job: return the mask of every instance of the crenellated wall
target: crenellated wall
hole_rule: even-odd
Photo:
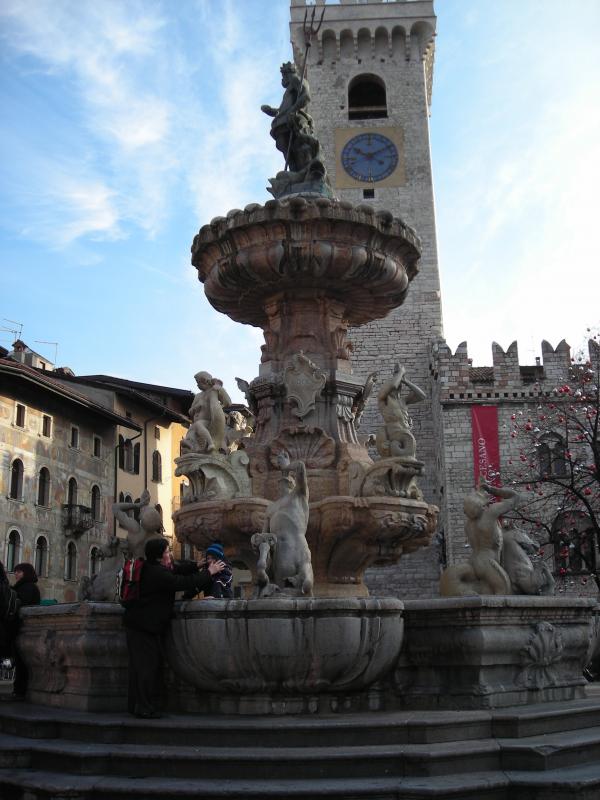
[[[541,354],[533,364],[520,364],[517,342],[513,342],[506,351],[497,343],[492,344],[492,366],[473,367],[469,358],[467,344],[462,342],[453,353],[444,340],[433,343],[431,354],[431,383],[438,454],[437,471],[439,482],[439,497],[432,500],[440,506],[440,531],[446,563],[450,564],[467,560],[469,553],[464,533],[463,499],[474,486],[474,473],[471,416],[471,410],[475,405],[494,406],[498,409],[498,433],[501,471],[512,459],[518,458],[519,443],[511,438],[514,414],[522,411],[524,415],[536,412],[541,399],[552,396],[556,388],[568,380],[571,363],[571,348],[563,339],[555,348],[547,341],[541,342]],[[564,589],[577,594],[594,593],[592,581],[586,589],[582,582],[574,581]],[[599,347],[592,340],[589,345],[589,355],[594,365],[599,363]]]

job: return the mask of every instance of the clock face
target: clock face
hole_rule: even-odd
[[[392,174],[398,165],[398,151],[395,145],[390,139],[383,135],[375,133],[362,133],[349,140],[344,147],[341,156],[342,165],[347,173],[356,180],[363,182],[373,182],[382,180]]]

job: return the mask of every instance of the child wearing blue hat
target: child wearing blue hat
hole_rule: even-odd
[[[227,599],[233,597],[232,578],[232,569],[224,554],[224,547],[219,541],[211,543],[205,550],[206,562],[206,568],[211,563],[219,561],[224,562],[225,566],[222,570],[211,576],[212,580],[212,586],[206,589],[204,593],[205,598],[220,598]]]

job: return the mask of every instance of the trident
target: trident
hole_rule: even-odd
[[[301,74],[301,86],[306,76],[307,62],[308,55],[311,44],[311,40],[313,36],[317,36],[322,26],[325,12],[325,2],[318,21],[315,25],[316,5],[313,5],[309,23],[308,14],[308,7],[306,8],[303,23],[303,29],[305,45],[305,49]],[[293,137],[293,133],[290,129],[290,137],[285,162],[284,171],[288,170],[291,148]]]

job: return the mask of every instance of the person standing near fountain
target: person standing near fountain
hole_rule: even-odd
[[[147,719],[159,718],[161,715],[157,708],[157,699],[160,695],[160,679],[163,657],[163,638],[168,628],[176,593],[180,591],[197,593],[201,591],[208,591],[212,584],[211,577],[226,567],[223,561],[210,562],[205,569],[186,575],[176,574],[177,567],[173,563],[168,541],[163,538],[152,538],[145,544],[145,562],[142,570],[139,591],[139,598],[126,607],[123,617],[129,658],[129,677],[128,710],[130,714]]]

